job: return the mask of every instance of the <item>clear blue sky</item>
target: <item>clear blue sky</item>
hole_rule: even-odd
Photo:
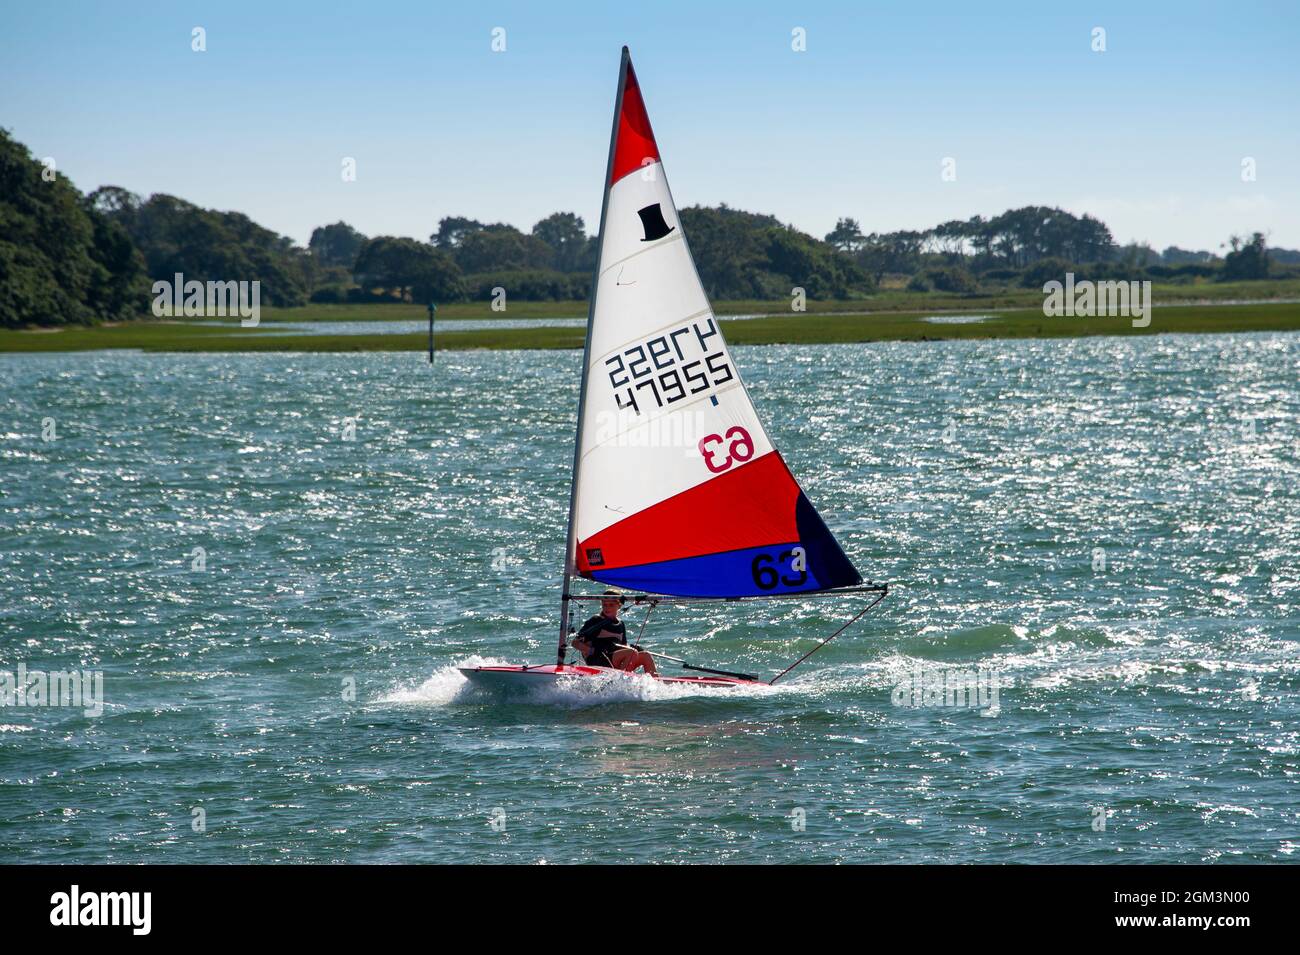
[[[256,2],[110,3],[0,0],[0,124],[87,190],[110,182],[144,194],[166,191],[207,207],[244,211],[266,226],[305,242],[314,226],[343,219],[367,233],[427,237],[443,215],[458,214],[527,227],[549,212],[568,209],[597,225],[620,46],[629,44],[678,205],[723,203],[776,216],[820,236],[845,214],[870,231],[918,228],[1034,202],[1099,215],[1121,240],[1214,249],[1233,232],[1264,229],[1274,245],[1300,247],[1300,7],[1293,3],[1138,2],[1070,4],[1031,2],[627,3]],[[340,181],[342,157],[357,159],[357,182]],[[957,182],[940,181],[942,157],[956,158]],[[189,49],[195,25],[207,30],[207,53]],[[505,27],[507,52],[491,52],[491,29]],[[793,27],[806,28],[808,52],[791,51]],[[1258,181],[1242,183],[1241,160],[1256,159]],[[1091,51],[1091,30],[1105,27],[1107,52]]]

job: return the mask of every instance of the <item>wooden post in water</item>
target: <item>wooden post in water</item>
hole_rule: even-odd
[[[434,360],[434,322],[436,310],[436,305],[431,301],[428,306],[429,325],[428,348],[428,360],[431,365]]]

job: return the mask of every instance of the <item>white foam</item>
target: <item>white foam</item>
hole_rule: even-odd
[[[691,698],[720,699],[786,694],[812,698],[849,695],[868,702],[888,703],[891,692],[917,670],[988,669],[1006,678],[1006,703],[1015,700],[1015,693],[1069,688],[1113,681],[1125,685],[1152,684],[1183,692],[1197,692],[1197,674],[1241,671],[1259,679],[1273,672],[1295,672],[1300,665],[1285,663],[1261,665],[1186,653],[1174,654],[1166,642],[1154,643],[1154,637],[1127,629],[1106,630],[1104,645],[1091,640],[1053,639],[1057,633],[1051,628],[1045,633],[1026,630],[1027,645],[990,648],[955,661],[898,650],[861,662],[796,670],[773,686],[714,687],[659,682],[639,674],[540,680],[536,686],[507,688],[506,696],[474,686],[459,672],[458,667],[505,665],[514,662],[474,655],[436,670],[420,684],[401,685],[378,698],[378,703],[424,706],[494,702],[533,704],[575,709],[611,704],[682,700]]]
[[[378,698],[377,703],[415,705],[438,706],[450,704],[469,691],[470,683],[460,671],[459,667],[501,666],[508,665],[506,661],[496,658],[471,655],[463,660],[440,668],[418,685],[399,686]]]
[[[760,696],[789,691],[790,687],[772,687],[765,684],[730,687],[715,687],[686,684],[665,683],[640,674],[587,676],[545,680],[538,686],[519,689],[503,699],[568,708],[582,708],[613,703],[676,700],[694,697],[725,698]],[[472,697],[476,703],[491,698],[490,692],[478,689],[460,672],[460,668],[511,665],[506,661],[495,658],[472,655],[451,665],[439,668],[419,685],[400,685],[376,699],[376,703],[424,706],[443,706],[467,701]]]

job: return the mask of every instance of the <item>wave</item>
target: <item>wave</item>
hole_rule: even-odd
[[[1115,640],[1100,629],[1071,627],[1062,625],[1052,625],[1041,631],[1035,631],[1023,626],[1000,624],[987,624],[980,626],[944,631],[936,627],[928,627],[916,635],[903,638],[897,644],[899,651],[921,658],[938,659],[961,657],[1014,648],[1023,649],[1039,643],[1070,643],[1088,647],[1107,647],[1115,644]]]

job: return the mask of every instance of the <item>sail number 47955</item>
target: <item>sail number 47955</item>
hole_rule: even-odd
[[[628,348],[605,360],[618,409],[630,409],[641,415],[641,401],[652,397],[656,407],[661,408],[731,381],[734,375],[722,350],[710,350],[721,342],[713,316],[702,326],[696,321]],[[692,353],[688,362],[687,350]]]

